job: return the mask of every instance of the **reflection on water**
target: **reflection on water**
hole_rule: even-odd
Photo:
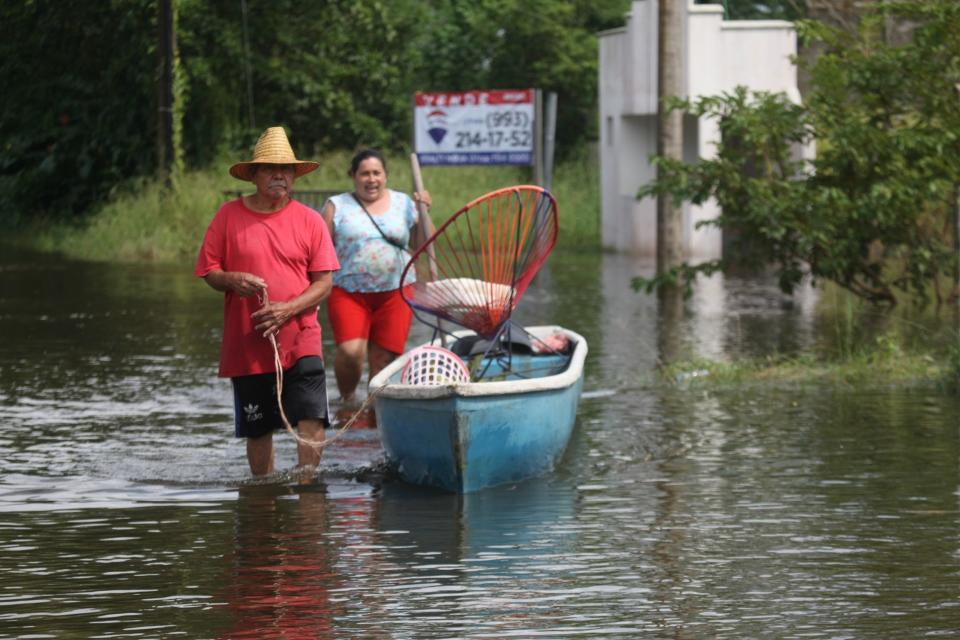
[[[0,402],[2,408],[0,498],[0,637],[224,638],[251,637],[429,637],[874,638],[960,635],[960,463],[960,399],[933,390],[857,389],[803,385],[714,388],[653,386],[651,373],[660,359],[698,355],[727,359],[812,348],[847,348],[895,325],[907,338],[937,343],[951,328],[926,315],[896,321],[863,312],[849,302],[809,287],[788,298],[763,278],[715,278],[701,284],[691,300],[661,300],[629,290],[632,276],[651,273],[651,265],[622,256],[556,254],[522,300],[520,321],[568,325],[586,337],[590,346],[577,429],[560,469],[547,477],[466,496],[440,494],[403,485],[382,473],[382,454],[375,430],[354,430],[324,454],[319,484],[299,487],[289,475],[296,449],[284,434],[277,436],[279,473],[267,482],[250,482],[242,445],[233,439],[229,384],[216,378],[221,300],[183,267],[124,267],[77,264],[8,251],[0,259]],[[412,341],[427,339],[429,331],[417,326]]]
[[[320,637],[329,635],[333,628],[332,617],[337,613],[329,594],[336,589],[336,576],[333,570],[337,547],[324,540],[323,533],[331,529],[328,498],[322,490],[301,490],[295,495],[277,495],[272,487],[251,487],[240,491],[236,510],[232,552],[227,554],[222,599],[232,618],[229,628],[222,633],[223,638],[308,637],[308,632]]]
[[[393,628],[416,636],[418,631],[461,638],[482,629],[487,635],[531,628],[555,616],[577,596],[574,590],[558,591],[558,572],[578,570],[570,560],[575,539],[575,488],[554,478],[545,478],[458,497],[399,484],[384,485],[379,493],[376,513],[378,528],[390,537],[385,556],[398,598],[387,613]]]

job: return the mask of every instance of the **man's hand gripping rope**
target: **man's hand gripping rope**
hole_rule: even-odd
[[[370,393],[364,402],[354,415],[332,436],[323,440],[312,440],[302,437],[292,427],[284,411],[282,402],[283,370],[280,348],[276,338],[279,327],[275,330],[264,334],[273,347],[276,382],[276,394],[279,411],[284,427],[297,443],[307,446],[319,452],[326,446],[341,437],[345,431],[351,427],[354,422],[371,403],[376,395],[376,392]],[[267,307],[269,301],[265,287],[257,294],[262,308]]]

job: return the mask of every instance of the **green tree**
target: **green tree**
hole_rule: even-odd
[[[178,0],[178,109],[183,125],[179,131],[188,165],[203,165],[221,149],[247,148],[264,126],[281,123],[291,128],[302,154],[316,147],[351,147],[361,144],[394,145],[409,138],[409,101],[420,60],[415,33],[422,30],[422,4],[413,0],[308,2],[248,0],[249,58],[244,43],[241,4],[235,0]],[[156,165],[157,97],[157,0],[114,0],[107,2],[32,0],[0,5],[0,81],[7,88],[0,123],[5,153],[0,160],[0,220],[9,226],[39,215],[67,217],[84,213],[131,177],[152,175]],[[245,69],[248,61],[253,74],[256,126],[249,126]]]
[[[822,39],[827,48],[811,69],[812,86],[806,106],[792,105],[785,96],[738,91],[694,101],[676,101],[674,107],[719,120],[722,138],[716,158],[690,165],[658,158],[665,177],[642,188],[639,197],[656,195],[699,203],[712,196],[722,207],[722,216],[711,222],[740,240],[727,257],[695,266],[687,264],[655,280],[636,279],[634,286],[648,288],[724,268],[732,263],[776,266],[783,291],[791,291],[805,275],[834,282],[868,300],[893,304],[902,293],[943,298],[938,285],[953,275],[957,259],[951,236],[960,171],[960,103],[956,88],[960,80],[960,5],[950,0],[880,2],[864,15],[859,34],[852,35],[815,23],[801,23],[802,35]],[[891,46],[883,40],[884,27],[892,22],[914,24],[912,39],[905,45]],[[817,142],[817,158],[808,166],[797,158],[794,147],[809,140]]]
[[[0,219],[14,223],[39,210],[49,215],[68,216],[82,212],[93,202],[106,197],[113,186],[129,175],[150,173],[155,165],[154,140],[148,132],[155,131],[155,2],[151,0],[114,0],[110,2],[88,2],[61,0],[33,0],[0,4],[0,85],[4,86],[0,134],[4,147],[0,162]]]
[[[622,25],[630,0],[608,0],[557,2],[550,0],[445,0],[431,3],[432,28],[422,46],[431,53],[423,66],[419,88],[426,90],[451,90],[521,88],[534,87],[558,93],[557,143],[561,152],[596,136],[596,113],[598,58],[597,31]]]
[[[234,148],[251,143],[265,125],[285,124],[293,131],[298,147],[354,147],[361,143],[390,146],[409,139],[410,97],[414,85],[412,71],[420,67],[421,51],[413,45],[422,26],[424,7],[413,1],[372,2],[340,1],[309,3],[280,0],[268,2],[249,0],[247,21],[249,52],[244,48],[242,7],[234,0],[202,1],[185,0],[181,15],[181,58],[189,79],[190,105],[185,116],[189,154],[198,162],[206,161],[220,147]],[[248,63],[252,74],[255,127],[248,124],[245,70]]]
[[[410,141],[412,93],[416,90],[536,87],[559,92],[558,152],[596,135],[597,30],[622,24],[630,0],[568,1],[526,0],[327,0],[318,3],[282,0],[177,0],[177,40],[179,60],[176,84],[178,133],[187,166],[203,166],[223,151],[247,150],[265,125],[287,125],[300,154],[366,144],[401,149]],[[0,4],[0,80],[5,88],[0,124],[5,153],[0,160],[0,223],[10,226],[39,215],[66,217],[82,215],[130,178],[153,175],[157,160],[157,0],[111,0],[103,2],[27,0]],[[252,78],[252,110],[255,122],[251,124],[247,72]]]

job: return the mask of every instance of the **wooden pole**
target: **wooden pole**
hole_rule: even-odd
[[[954,193],[955,218],[954,223],[954,250],[956,254],[957,262],[954,273],[954,293],[956,296],[956,303],[957,311],[960,312],[960,185],[956,185]],[[955,91],[960,98],[960,83],[955,83]],[[960,316],[957,321],[960,322]]]
[[[158,53],[159,74],[157,87],[158,93],[157,144],[157,176],[168,186],[170,185],[174,159],[174,125],[173,121],[174,99],[174,54],[175,42],[172,0],[159,0],[157,7],[158,11]]]
[[[252,131],[256,128],[255,120],[254,101],[252,72],[251,67],[251,55],[248,31],[248,10],[246,0],[241,0],[242,30],[242,37],[244,57],[244,67],[246,83],[246,94],[248,117],[248,125]]]
[[[951,309],[954,329],[959,340],[960,338],[960,184],[954,186],[952,198],[953,209],[952,214],[952,239],[953,249],[956,259],[952,276],[952,281],[948,301],[952,301]],[[958,85],[958,92],[960,92],[960,85]]]
[[[416,245],[415,249],[419,249],[428,239],[432,237],[435,231],[429,211],[424,203],[417,201],[418,219]],[[425,191],[417,153],[410,153],[411,172],[414,192],[420,192]],[[431,244],[426,250],[429,273],[431,281],[437,281],[437,270],[434,250]],[[441,346],[446,347],[447,343],[446,334],[438,317],[438,329],[440,334]]]
[[[417,202],[417,206],[420,219],[420,227],[423,237],[418,239],[418,247],[424,242],[432,236],[435,230],[428,210],[426,206],[423,202]],[[410,158],[413,187],[415,192],[425,191],[417,153],[411,153]],[[431,261],[431,266],[435,271],[435,264]],[[432,270],[431,275],[435,275]]]

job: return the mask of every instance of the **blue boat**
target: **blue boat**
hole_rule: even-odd
[[[492,356],[484,356],[485,362],[471,362],[473,369],[486,368],[482,380],[438,385],[401,384],[401,374],[411,352],[399,357],[370,381],[370,393],[375,395],[376,420],[387,461],[403,480],[412,484],[430,486],[454,493],[468,493],[503,484],[517,482],[552,471],[567,447],[574,425],[583,382],[583,367],[588,345],[581,335],[558,326],[536,326],[523,329],[534,338],[544,340],[561,335],[567,339],[569,346],[564,352],[512,353],[507,366]],[[462,331],[454,335],[459,338],[470,337],[474,332]]]

